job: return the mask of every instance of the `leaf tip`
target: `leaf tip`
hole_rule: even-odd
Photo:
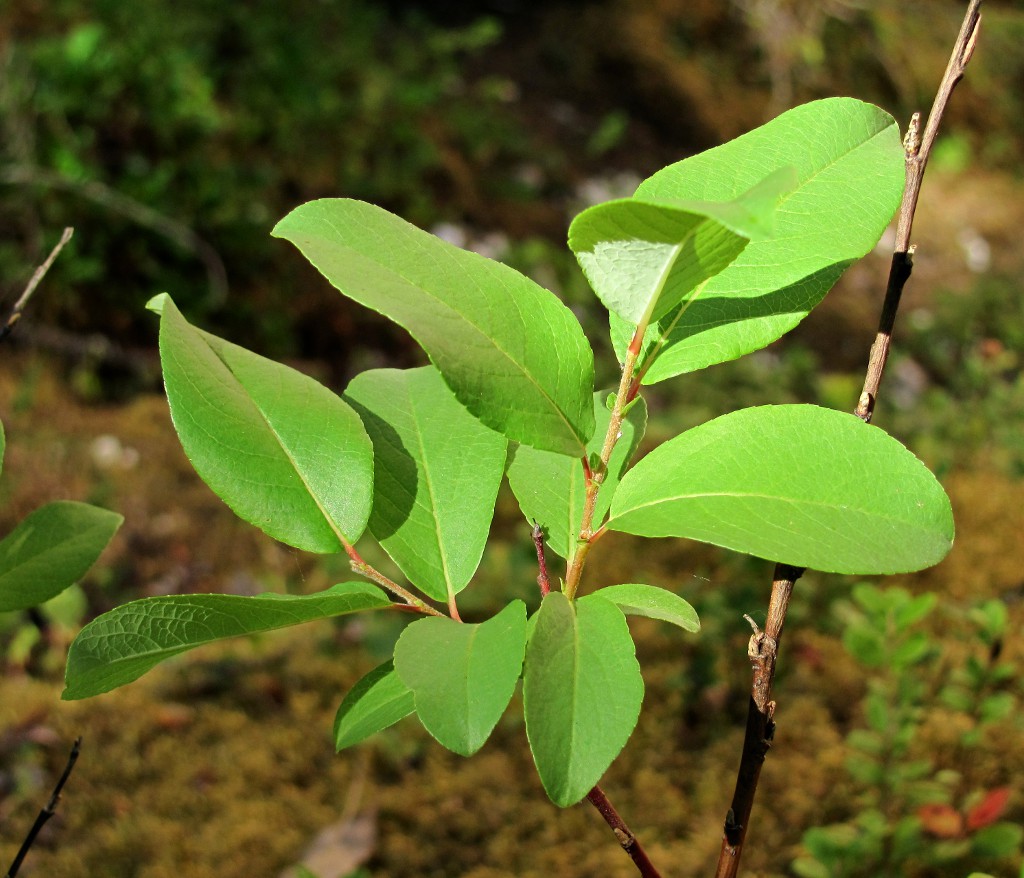
[[[169,294],[165,292],[152,297],[145,305],[146,309],[158,315],[162,315],[167,302],[171,301]]]

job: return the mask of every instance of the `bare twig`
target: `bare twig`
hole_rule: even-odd
[[[878,334],[871,350],[863,389],[855,413],[865,421],[870,421],[891,344],[891,335],[903,288],[912,270],[913,248],[910,244],[910,235],[924,171],[944,110],[972,55],[978,36],[981,0],[971,0],[944,76],[940,84],[923,136],[919,132],[920,114],[914,114],[904,141],[906,164],[906,184],[898,218],[897,235]],[[793,586],[804,570],[777,564],[773,580],[768,614],[763,632],[755,625],[748,649],[753,668],[753,678],[744,743],[732,804],[727,814],[716,878],[736,878],[762,764],[770,747],[775,728],[775,703],[771,698],[779,642]]]
[[[599,812],[616,836],[622,848],[631,858],[644,878],[661,878],[660,874],[651,862],[639,841],[622,819],[600,787],[595,785],[587,795],[587,799]]]
[[[79,756],[82,738],[80,736],[74,743],[65,768],[57,782],[46,806],[40,811],[15,857],[7,873],[6,878],[15,878],[25,858],[42,828],[54,816],[64,786],[68,780]]]
[[[0,327],[0,342],[9,335],[18,321],[30,298],[63,248],[71,238],[74,232],[73,227],[66,227],[60,239],[44,262],[36,268],[25,289],[13,307],[11,313],[4,325]]]
[[[980,28],[982,0],[971,0],[961,28],[922,135],[920,131],[920,115],[914,113],[904,143],[906,159],[906,184],[899,214],[894,251],[878,332],[871,350],[864,385],[856,410],[858,417],[870,422],[890,348],[893,327],[903,289],[912,272],[914,248],[910,244],[911,231],[924,173],[946,107],[954,89],[962,78],[975,48]]]
[[[93,202],[161,235],[197,257],[204,264],[212,302],[220,305],[226,298],[228,286],[226,268],[217,250],[185,223],[163,214],[149,206],[99,181],[77,181],[46,169],[31,166],[15,165],[0,170],[0,183],[36,186],[69,192]]]
[[[762,766],[772,742],[775,729],[774,717],[775,703],[771,698],[777,655],[785,618],[794,584],[804,571],[800,568],[777,564],[774,573],[768,614],[763,631],[748,615],[753,632],[748,644],[748,656],[754,671],[742,754],[732,801],[725,820],[722,845],[715,878],[736,875]]]

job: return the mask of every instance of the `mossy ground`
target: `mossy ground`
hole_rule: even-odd
[[[635,870],[591,807],[558,810],[547,801],[532,769],[520,713],[510,709],[482,753],[467,761],[443,751],[411,720],[358,749],[335,756],[329,733],[341,694],[381,658],[397,630],[394,620],[315,625],[203,649],[162,666],[136,683],[90,701],[59,702],[61,645],[35,658],[32,675],[9,666],[0,685],[0,863],[9,860],[79,734],[84,738],[83,752],[55,819],[48,825],[21,874],[63,878],[171,878],[247,878],[276,875],[296,860],[319,830],[357,812],[375,815],[377,834],[368,868],[373,876],[495,878],[499,876],[632,876]],[[155,394],[118,407],[82,406],[48,364],[29,356],[7,361],[0,383],[8,442],[3,478],[5,527],[43,501],[63,497],[103,502],[126,513],[126,525],[84,587],[96,610],[144,595],[196,591],[315,590],[344,577],[344,567],[292,552],[237,521],[192,474],[173,433],[164,401]],[[763,613],[770,570],[766,564],[672,541],[649,543],[624,539],[599,543],[590,567],[593,585],[636,579],[674,585],[701,610],[704,631],[696,638],[643,619],[633,625],[647,686],[643,715],[629,745],[603,781],[605,789],[669,876],[708,875],[713,868],[739,750],[749,680],[743,612]],[[779,729],[763,775],[745,867],[747,874],[783,875],[806,829],[847,815],[844,733],[859,721],[863,680],[841,645],[828,607],[844,581],[809,574],[801,583],[786,634],[777,688]],[[982,596],[1005,596],[1015,628],[1024,623],[1019,557],[1020,515],[1024,486],[993,472],[958,472],[946,479],[958,516],[958,541],[948,561],[931,571],[898,580],[913,589],[938,591],[945,602],[930,624],[944,645],[943,667],[952,667],[978,645],[963,643],[962,608]],[[485,614],[498,594],[530,595],[534,573],[527,530],[504,497],[478,585],[465,596],[464,612]],[[995,726],[971,758],[975,783],[992,787],[1024,775],[1019,725],[1013,719]],[[919,744],[947,761],[961,759],[938,707]],[[123,455],[102,455],[92,442],[100,435],[116,436]],[[1018,638],[1006,643],[1007,658],[1024,664],[1024,648]]]

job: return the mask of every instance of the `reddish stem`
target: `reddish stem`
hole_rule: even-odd
[[[660,874],[656,868],[651,862],[639,841],[622,819],[600,787],[595,785],[587,795],[587,799],[598,811],[614,833],[622,848],[631,858],[644,878],[661,878]]]
[[[550,584],[546,561],[543,530],[540,525],[535,522],[532,531],[532,537],[535,545],[538,561],[539,573],[537,580],[542,597],[547,595],[550,591]]]

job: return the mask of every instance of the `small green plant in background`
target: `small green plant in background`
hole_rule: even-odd
[[[124,519],[119,514],[88,504],[71,501],[54,501],[36,509],[20,522],[0,543],[0,613],[29,609],[50,600],[78,581],[92,565],[111,539]],[[0,460],[5,449],[5,437],[0,427]]]
[[[797,567],[860,575],[915,570],[939,562],[952,544],[950,503],[932,473],[896,440],[853,415],[808,405],[763,405],[729,413],[669,439],[633,464],[646,427],[645,387],[759,350],[795,326],[822,298],[847,267],[873,247],[901,201],[904,156],[895,122],[876,106],[834,98],[799,107],[728,144],[665,168],[641,184],[635,195],[587,208],[570,226],[569,243],[599,300],[607,307],[621,376],[616,388],[595,390],[593,351],[576,318],[554,295],[509,267],[449,245],[376,206],[348,199],[322,199],[297,208],[273,232],[294,244],[339,291],[406,328],[431,359],[427,368],[363,372],[339,397],[314,380],[192,326],[166,294],[150,304],[160,315],[160,353],[172,419],[186,453],[200,476],[236,513],[274,538],[308,552],[346,554],[360,580],[343,582],[317,594],[187,595],[143,599],[106,613],[82,629],[69,654],[64,698],[88,698],[132,681],[169,657],[218,639],[363,611],[401,611],[411,616],[389,660],[364,677],[342,700],[333,731],[338,749],[352,745],[412,714],[446,748],[469,757],[483,746],[521,683],[526,731],[542,787],[559,807],[604,797],[596,784],[633,734],[645,689],[626,618],[640,614],[696,632],[697,615],[682,597],[652,584],[583,576],[590,550],[613,533],[695,539]],[[499,485],[506,477],[535,536],[539,561],[537,601],[511,600],[482,618],[462,619],[458,597],[472,582],[487,540]],[[403,575],[394,580],[366,562],[355,544],[367,533],[386,551]]]
[[[69,501],[57,501],[46,504],[30,513],[0,543],[0,613],[31,610],[62,595],[84,575],[108,544],[124,519],[119,514],[88,504]],[[70,240],[74,230],[66,228],[59,242],[45,261],[37,268],[0,329],[0,341],[8,337],[20,319],[29,300],[66,243]],[[76,595],[68,595],[62,606],[53,606],[58,619],[75,615]],[[6,434],[0,422],[0,468],[6,449]],[[31,636],[22,638],[17,646],[23,652],[31,647]]]
[[[55,623],[78,625],[84,612],[84,596],[76,584],[102,553],[124,520],[121,515],[86,503],[57,501],[43,505],[29,514],[0,543],[0,631],[14,629],[13,641],[7,652],[7,659],[27,663],[32,648]],[[80,737],[73,745],[67,766],[54,788],[49,801],[38,814],[6,873],[7,878],[14,878],[43,826],[54,815],[61,792],[77,760],[81,741]],[[29,300],[73,232],[69,226],[49,256],[35,271],[0,329],[0,341],[8,337],[20,319]],[[6,433],[0,422],[0,466],[6,451]],[[10,614],[24,610],[28,620],[23,624],[11,621]]]
[[[883,589],[860,583],[851,591],[851,601],[838,604],[835,611],[843,626],[843,645],[861,667],[868,684],[862,707],[866,727],[853,729],[847,737],[849,786],[844,786],[843,805],[860,808],[850,820],[808,830],[802,839],[808,854],[794,861],[793,872],[803,878],[856,878],[860,876],[911,874],[924,867],[951,868],[1012,857],[1019,852],[1024,833],[1020,826],[999,819],[1008,802],[1011,788],[979,789],[971,779],[972,752],[988,727],[1007,717],[1017,706],[1017,696],[1005,687],[1017,678],[1017,668],[999,659],[1007,624],[1006,606],[996,599],[985,602],[966,613],[973,654],[951,673],[941,660],[939,641],[920,624],[936,609],[937,597],[933,592],[914,596],[901,587]],[[939,760],[920,756],[917,744],[928,727],[927,706],[934,703],[936,693],[948,710],[940,722],[958,730],[956,767],[942,767]]]

